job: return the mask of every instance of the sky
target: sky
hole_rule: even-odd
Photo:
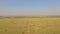
[[[51,15],[49,16],[54,15],[59,15],[60,17],[60,0],[0,0],[0,16],[42,16],[42,15],[44,16],[49,15],[47,16]]]

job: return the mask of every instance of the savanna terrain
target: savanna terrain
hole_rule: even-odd
[[[46,17],[48,18],[6,18],[0,19],[0,34],[60,34],[60,17],[53,17],[55,18],[51,17]]]

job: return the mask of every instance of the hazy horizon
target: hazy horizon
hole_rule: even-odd
[[[0,16],[60,16],[60,0],[0,0]]]

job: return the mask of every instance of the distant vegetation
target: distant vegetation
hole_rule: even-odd
[[[56,17],[60,18],[60,16],[0,16],[0,19],[5,18],[52,18]]]

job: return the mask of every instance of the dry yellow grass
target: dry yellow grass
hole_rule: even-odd
[[[0,19],[0,34],[60,34],[60,18],[12,18],[8,19],[6,18],[4,19]]]

